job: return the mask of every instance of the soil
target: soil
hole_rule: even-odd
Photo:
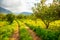
[[[19,40],[20,38],[19,30],[20,26],[18,25],[16,25],[16,28],[9,39],[10,40]]]
[[[31,36],[32,36],[33,40],[42,40],[41,37],[37,36],[37,34],[27,26],[25,28],[27,29]]]

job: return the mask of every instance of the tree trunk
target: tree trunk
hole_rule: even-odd
[[[50,22],[48,20],[47,23],[43,20],[42,20],[46,26],[46,29],[48,29],[49,25]]]
[[[49,21],[47,25],[46,23],[46,29],[48,29],[49,25]]]

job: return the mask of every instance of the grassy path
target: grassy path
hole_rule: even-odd
[[[43,40],[41,38],[37,36],[35,32],[32,30],[26,25],[25,26],[25,27],[28,31],[32,37],[33,39],[34,40]]]
[[[19,30],[20,27],[18,23],[16,26],[16,28],[13,33],[9,40],[19,40],[20,39]],[[37,36],[35,32],[28,27],[28,26],[23,23],[26,29],[30,34],[32,36],[33,40],[41,40],[41,38]]]
[[[16,27],[16,28],[13,33],[9,40],[19,40],[20,39],[19,32],[19,28],[20,26],[17,22]]]
[[[17,30],[15,31],[14,32],[10,39],[8,40],[19,40],[19,34]]]

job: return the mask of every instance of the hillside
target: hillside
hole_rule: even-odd
[[[0,7],[0,13],[4,13],[9,14],[7,13],[12,13],[10,10]]]

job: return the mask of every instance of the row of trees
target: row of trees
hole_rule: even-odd
[[[16,15],[12,13],[8,14],[0,13],[0,20],[4,21],[4,20],[9,22],[10,24],[14,21],[12,20],[21,19],[25,19],[29,18],[29,19],[33,16],[31,15],[26,15],[20,14]]]

